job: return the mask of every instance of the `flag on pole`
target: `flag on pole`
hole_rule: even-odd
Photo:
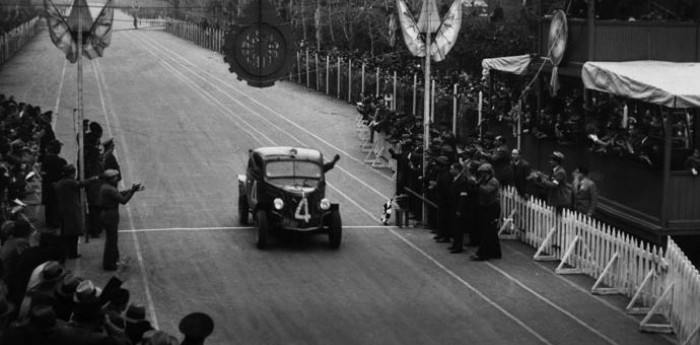
[[[51,0],[44,0],[46,19],[50,37],[55,46],[67,56],[68,56],[73,52],[77,51],[76,43],[72,36],[67,22],[61,13],[52,2]]]
[[[435,41],[431,42],[430,53],[432,58],[437,62],[444,60],[448,53],[456,43],[461,26],[462,18],[462,5],[460,1],[454,1],[440,26],[437,31]]]
[[[97,57],[102,57],[104,49],[109,46],[111,41],[114,10],[112,6],[112,0],[108,0],[93,23],[90,29],[90,33],[83,47],[83,54],[90,59],[93,59]]]
[[[415,56],[421,57],[425,56],[425,44],[420,35],[420,31],[411,14],[407,6],[403,0],[397,0],[397,5],[398,15],[402,30],[404,40],[409,51]]]
[[[420,32],[425,33],[435,33],[438,29],[441,23],[438,10],[437,5],[435,0],[424,0],[419,18],[417,25]]]
[[[46,18],[50,37],[55,46],[65,54],[70,63],[75,63],[77,60],[78,49],[77,42],[78,31],[80,27],[83,32],[83,56],[92,59],[102,56],[104,49],[110,44],[112,31],[113,17],[113,11],[112,0],[108,0],[94,21],[87,4],[86,0],[75,0],[71,6],[69,14],[67,18],[62,15],[51,0],[44,0]]]

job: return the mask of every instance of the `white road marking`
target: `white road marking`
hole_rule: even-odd
[[[499,305],[484,295],[454,272],[443,265],[436,259],[419,248],[414,244],[389,227],[390,232],[399,238],[428,259],[448,274],[479,295],[483,299],[520,325],[544,343],[551,344],[548,340],[534,330],[530,328],[523,322],[513,315],[508,312]],[[577,322],[583,325],[588,329],[593,330],[595,334],[600,336],[610,344],[618,344],[573,315],[544,297],[540,295],[515,278],[500,270],[500,269],[495,270],[502,274],[508,279],[515,282],[527,291],[535,294],[535,296],[544,300],[550,305],[563,312]],[[354,203],[358,208],[371,217],[374,218],[373,214],[357,204],[350,198],[347,199]],[[258,104],[288,121],[285,117],[254,100]],[[180,58],[192,64],[193,63],[175,52],[166,48],[164,49],[172,52],[174,56],[180,56]],[[175,67],[164,61],[162,58],[158,57],[162,63],[167,64],[176,70]],[[251,99],[253,98],[244,92],[239,92]],[[195,84],[195,87],[202,89],[191,80],[188,79],[190,83]],[[298,125],[293,124],[304,131],[307,131]],[[243,105],[239,102],[243,106],[250,111],[255,112]],[[208,73],[203,68],[201,72]],[[181,67],[188,68],[181,63]],[[328,146],[335,147],[331,144],[327,143]],[[339,152],[347,153],[339,149]],[[308,133],[315,137],[312,133]],[[325,142],[321,138],[320,141]],[[246,123],[249,127],[251,125]]]
[[[120,233],[129,233],[136,232],[140,233],[157,232],[165,232],[194,231],[204,231],[227,230],[252,230],[256,228],[253,226],[242,226],[238,227],[182,227],[162,228],[140,229],[131,229],[119,230]],[[391,228],[391,226],[376,225],[372,225],[360,226],[362,225],[350,226],[344,225],[342,229],[382,229]]]
[[[141,252],[138,238],[135,232],[132,235],[138,264],[144,287],[144,291],[147,303],[149,309],[150,319],[155,329],[159,328],[155,307],[147,277],[142,253]],[[117,127],[120,127],[118,118],[110,107],[108,111],[104,97],[105,93],[102,87],[103,80],[97,70],[100,66],[99,60],[95,59],[92,64],[96,79],[103,112],[105,119],[105,126],[110,137],[114,137],[111,127],[109,119],[110,114],[114,117]],[[126,160],[124,167],[129,170],[129,176],[132,176],[131,164],[129,164],[129,154],[127,144],[123,133],[120,133],[120,141],[121,145],[124,149]],[[132,210],[128,203],[126,207],[130,228],[134,229]],[[124,188],[123,179],[119,185]],[[117,157],[116,151],[114,156]],[[107,85],[105,81],[105,89]]]
[[[57,120],[59,114],[58,112],[60,104],[62,91],[62,88],[64,84],[65,73],[67,64],[67,60],[64,59],[64,64],[62,70],[61,77],[58,90],[54,109],[53,114],[51,121],[51,126],[54,131],[56,126]]]

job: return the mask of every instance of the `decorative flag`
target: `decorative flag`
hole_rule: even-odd
[[[396,16],[394,13],[390,13],[389,16],[388,21],[389,39],[389,43],[391,47],[394,47],[396,42],[396,28],[397,30]]]
[[[449,51],[452,49],[457,40],[462,20],[462,5],[460,1],[454,1],[451,6],[445,18],[439,28],[434,42],[431,42],[430,53],[432,58],[437,62],[444,60]]]
[[[112,0],[108,0],[93,23],[90,29],[90,33],[86,41],[84,39],[83,54],[90,59],[102,57],[104,49],[109,46],[111,41],[114,10],[112,4]]]
[[[78,44],[77,40],[79,27],[82,29],[83,41],[83,55],[90,59],[101,57],[105,48],[110,45],[112,32],[113,16],[112,0],[108,0],[94,21],[89,8],[85,0],[76,0],[71,6],[69,14],[67,18],[63,17],[51,0],[44,0],[47,23],[49,30],[49,34],[53,43],[65,54],[70,63],[75,63],[77,60]]]
[[[425,44],[420,36],[420,31],[411,14],[403,0],[397,0],[397,7],[399,19],[402,29],[404,40],[408,49],[415,56],[422,57],[426,55]]]
[[[424,0],[419,18],[417,25],[421,33],[428,33],[426,32],[434,33],[437,31],[441,23],[438,10],[437,5],[435,0]]]
[[[71,34],[68,24],[61,13],[51,1],[52,0],[44,0],[46,19],[50,37],[55,46],[67,56],[73,51],[77,51],[76,43]]]

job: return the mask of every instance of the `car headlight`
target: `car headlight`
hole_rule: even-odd
[[[328,210],[330,208],[331,204],[329,200],[325,198],[320,201],[320,208],[323,210]]]
[[[276,210],[280,210],[284,207],[284,203],[282,199],[278,198],[275,198],[273,201],[274,206]]]

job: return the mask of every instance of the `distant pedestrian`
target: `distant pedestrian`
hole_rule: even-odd
[[[588,177],[589,171],[587,167],[579,166],[574,172],[574,180],[573,184],[574,190],[574,209],[580,213],[590,216],[593,216],[597,207],[598,192],[596,184]]]
[[[493,167],[489,163],[481,165],[478,169],[479,177],[479,227],[482,233],[482,239],[476,254],[470,258],[475,261],[483,261],[491,259],[500,259],[502,255],[500,245],[498,234],[498,223],[501,211],[500,202],[500,184],[495,175]]]
[[[103,173],[103,181],[100,192],[101,216],[102,225],[106,234],[105,246],[103,257],[103,269],[110,271],[114,271],[118,268],[117,264],[119,259],[118,240],[119,210],[119,204],[125,205],[131,199],[136,192],[142,190],[141,184],[133,184],[129,190],[119,191],[117,187],[119,175],[118,171],[109,169]]]

